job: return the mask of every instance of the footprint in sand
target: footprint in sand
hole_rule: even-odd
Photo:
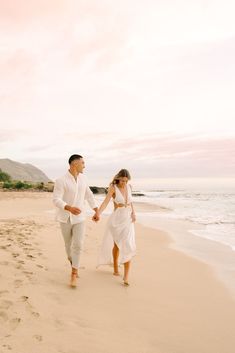
[[[25,273],[27,275],[33,275],[34,273],[30,271],[23,271],[23,273]]]
[[[22,242],[21,241],[22,245],[27,246],[31,246],[31,244],[30,243]]]
[[[8,261],[1,261],[0,264],[1,265],[7,266],[9,263]]]
[[[44,268],[44,266],[39,264],[35,265],[40,268]]]
[[[44,271],[48,271],[48,268],[42,265],[37,264],[36,266],[40,268],[46,270]]]
[[[40,316],[41,315],[37,312],[31,312],[31,313],[35,318],[39,318]]]
[[[2,300],[0,303],[0,309],[7,309],[14,304],[10,301],[8,300]]]
[[[21,318],[14,318],[10,320],[10,326],[12,330],[15,330],[17,328],[21,321]]]
[[[21,255],[18,253],[12,253],[12,256],[15,258]]]
[[[23,284],[23,281],[21,280],[15,280],[14,283],[15,287],[18,288]]]
[[[38,341],[41,342],[43,339],[44,338],[40,335],[36,335],[32,336]]]
[[[35,249],[28,247],[24,247],[23,250],[29,252],[27,251],[31,251]]]
[[[24,240],[28,238],[26,237],[25,236],[21,231],[19,234],[18,232],[17,240]]]
[[[27,309],[34,318],[39,318],[40,316],[40,314],[38,312],[34,311],[34,308],[29,301],[29,297],[27,296],[21,296],[20,299],[20,301],[25,302],[26,306],[27,304]]]
[[[12,347],[9,345],[5,344],[1,346],[9,350],[12,350]],[[1,353],[2,353],[2,352],[1,351]]]
[[[6,323],[4,322],[8,321],[8,316],[6,312],[4,311],[0,311],[0,323]]]
[[[27,296],[21,296],[20,299],[21,301],[25,302],[30,298]]]
[[[35,258],[35,256],[31,255],[28,254],[27,257],[32,260],[36,259]]]
[[[32,280],[32,277],[34,273],[29,271],[23,271],[23,272],[28,279],[31,280]]]
[[[17,269],[23,269],[23,266],[20,264],[19,264],[14,267]]]
[[[8,294],[10,292],[7,290],[1,290],[0,292],[0,296],[5,295],[3,294]]]

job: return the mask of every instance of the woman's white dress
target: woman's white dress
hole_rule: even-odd
[[[132,221],[131,215],[132,209],[130,204],[132,201],[131,189],[129,185],[127,185],[127,200],[124,199],[124,197],[118,187],[114,184],[115,190],[115,195],[114,202],[118,204],[124,204],[127,206],[118,207],[113,211],[108,220],[98,259],[98,266],[108,264],[112,264],[113,262],[112,250],[115,242],[119,249],[119,258],[118,260],[120,264],[130,261],[132,257],[136,254],[135,233],[134,224]]]

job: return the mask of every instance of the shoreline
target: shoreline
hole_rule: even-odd
[[[232,294],[235,300],[235,252],[231,248],[231,247],[218,242],[195,235],[191,230],[196,228],[201,229],[200,225],[195,225],[195,223],[186,221],[163,219],[155,217],[154,224],[149,220],[148,221],[144,220],[140,221],[141,224],[160,231],[166,232],[170,240],[169,247],[186,255],[196,260],[206,264],[212,269],[214,276],[220,280]]]
[[[112,267],[102,266],[96,270],[96,260],[107,220],[105,215],[97,225],[87,217],[86,241],[82,257],[78,289],[72,290],[68,285],[70,267],[65,255],[64,247],[58,223],[54,222],[54,215],[51,211],[51,196],[39,197],[34,194],[27,197],[0,200],[2,210],[1,219],[0,277],[1,281],[0,296],[0,323],[2,327],[0,351],[7,352],[41,353],[47,351],[51,353],[74,353],[79,348],[84,353],[121,353],[177,353],[196,353],[200,352],[213,353],[231,353],[235,344],[235,338],[231,329],[235,324],[235,302],[231,293],[223,283],[215,277],[211,266],[180,251],[173,248],[174,242],[169,232],[153,229],[148,221],[148,228],[137,222],[136,227],[137,255],[133,259],[131,267],[130,288],[125,288],[122,284],[122,279],[112,275]],[[184,228],[180,225],[179,232],[183,232]]]
[[[168,218],[166,213],[171,210],[152,203],[137,201],[133,201],[137,216],[137,223],[166,233],[170,240],[170,247],[183,253],[184,254],[211,266],[215,276],[231,291],[235,298],[235,252],[228,246],[216,241],[199,236],[193,233],[192,230],[201,230],[205,227],[192,221]],[[35,206],[17,211],[23,215],[27,211],[33,215],[33,209],[37,212],[42,209],[45,199],[51,200],[51,192],[39,191],[8,192],[0,193],[0,203],[2,199],[7,200],[9,205],[20,207],[20,200],[27,198],[31,199]],[[53,215],[54,209],[52,204],[51,208],[45,211]],[[109,213],[112,209],[111,202],[108,207]],[[104,212],[104,217],[108,217],[108,214]],[[88,218],[89,216],[89,212],[92,210],[88,210]],[[100,194],[99,196],[99,203],[100,201]]]
[[[192,221],[168,218],[166,213],[171,210],[169,209],[149,202],[133,201],[137,215],[137,223],[152,228],[157,231],[162,231],[166,233],[170,240],[169,247],[204,263],[211,266],[215,276],[231,291],[235,298],[235,252],[228,246],[216,241],[199,236],[193,233],[192,230],[201,230],[205,227]],[[51,199],[51,192],[33,191],[14,192],[10,191],[4,191],[4,193],[0,193],[0,203],[3,198],[5,200],[14,207],[18,203],[17,207],[20,207],[20,200],[26,198],[31,199],[34,204],[35,207],[17,211],[23,215],[27,211],[33,215],[33,208],[37,212],[42,209],[42,205],[45,199]],[[52,204],[51,208],[45,211],[53,215],[54,209]],[[109,213],[112,209],[111,203],[109,205]],[[104,217],[108,217],[108,213],[104,213]],[[92,210],[88,210],[88,218],[89,216],[89,212]],[[162,213],[165,217],[160,217]]]
[[[153,214],[151,211],[153,204],[148,204],[151,205],[150,209],[143,214],[137,212],[139,222],[143,225],[153,228],[153,229],[162,231],[167,233],[171,240],[170,247],[210,266],[213,270],[214,274],[232,293],[235,299],[235,251],[230,246],[217,241],[202,236],[196,235],[193,231],[205,229],[205,226],[196,223],[192,221],[169,218],[167,216],[167,210],[163,210],[164,214],[163,218],[159,213],[162,213],[161,207],[157,207]],[[146,205],[148,207],[147,202]]]

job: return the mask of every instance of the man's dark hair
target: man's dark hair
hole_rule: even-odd
[[[75,160],[78,160],[84,158],[82,156],[77,154],[72,154],[74,155],[71,155],[68,161],[69,165],[70,164]]]

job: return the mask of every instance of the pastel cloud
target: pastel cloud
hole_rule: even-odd
[[[9,143],[13,141],[17,141],[23,139],[27,136],[27,130],[11,129],[11,131],[3,129],[1,129],[0,134],[0,144]]]
[[[23,27],[27,26],[37,19],[46,18],[44,17],[50,16],[52,17],[56,15],[66,9],[66,2],[63,0],[49,0],[51,1],[43,0],[29,0],[31,1],[25,0],[18,0],[17,2],[13,0],[0,0],[0,6],[1,10],[0,15],[1,20],[5,22],[5,24],[9,24],[14,27],[22,26]]]
[[[88,169],[114,171],[121,163],[129,165],[138,173],[167,176],[189,174],[196,175],[234,175],[234,162],[230,160],[234,154],[234,115],[235,39],[234,4],[229,1],[194,1],[178,0],[147,1],[121,0],[115,3],[105,0],[73,0],[29,1],[0,0],[0,18],[2,25],[0,54],[0,114],[3,119],[3,127],[1,156],[28,162],[36,161],[54,177],[59,172],[71,151],[79,150],[88,160]],[[17,130],[24,129],[27,133],[27,140],[11,132],[13,128]],[[18,148],[9,148],[12,140]]]
[[[161,135],[153,134],[138,136],[127,136],[124,138],[120,135],[107,134],[70,135],[57,137],[59,141],[54,140],[45,150],[41,149],[40,145],[36,148],[32,147],[24,150],[28,160],[34,160],[46,170],[52,178],[59,174],[66,168],[68,156],[73,153],[79,153],[83,155],[86,161],[88,174],[99,176],[112,175],[116,170],[124,167],[132,170],[136,177],[235,177],[235,137],[214,137],[195,135],[179,135],[167,134]]]

